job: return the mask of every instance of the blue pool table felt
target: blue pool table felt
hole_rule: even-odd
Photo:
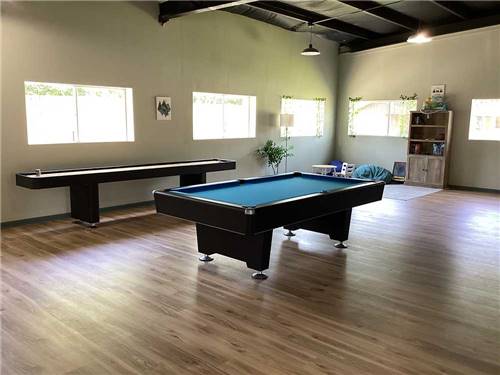
[[[311,194],[342,189],[351,186],[366,182],[361,181],[323,176],[318,176],[304,175],[298,176],[290,175],[288,176],[280,176],[276,178],[267,178],[251,180],[241,183],[237,181],[233,182],[201,186],[180,188],[172,190],[178,193],[188,196],[201,198],[243,206],[250,207]]]

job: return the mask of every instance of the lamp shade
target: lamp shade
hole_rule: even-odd
[[[320,51],[313,47],[312,44],[308,44],[310,45],[302,51],[301,54],[301,55],[306,56],[315,56],[320,55]]]
[[[294,115],[292,114],[280,114],[280,127],[290,128],[294,126]]]

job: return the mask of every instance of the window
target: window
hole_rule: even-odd
[[[68,84],[29,82],[25,82],[25,90],[28,142],[30,144],[44,144],[134,141],[133,104],[131,88],[87,86]]]
[[[417,109],[417,100],[379,100],[369,101],[357,100],[350,102],[349,109],[349,123],[348,134],[352,136],[359,135],[379,136],[408,137],[410,111]]]
[[[489,140],[500,141],[500,99],[472,99],[469,132],[469,140]]]
[[[193,92],[193,140],[240,138],[254,138],[256,131],[256,96],[233,95],[213,93]]]
[[[288,128],[288,136],[292,137],[305,136],[322,136],[324,128],[325,99],[321,98],[310,100],[304,99],[282,98],[281,105],[281,113],[294,114],[294,123],[293,127]],[[281,127],[281,136],[285,138],[287,129]]]

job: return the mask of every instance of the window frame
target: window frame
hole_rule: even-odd
[[[500,106],[500,98],[475,98],[471,99],[471,104],[469,116],[469,125],[467,137],[467,140],[475,142],[475,141],[486,142],[500,142],[500,138],[498,139],[476,138],[471,138],[472,117],[473,113],[473,107],[474,101],[487,101],[491,100],[493,101],[497,101],[499,106]]]
[[[133,88],[130,87],[114,86],[90,85],[67,83],[46,82],[30,81],[24,81],[25,116],[26,122],[26,134],[27,144],[30,146],[38,146],[78,144],[111,143],[128,143],[135,142],[135,121],[133,97]],[[29,138],[28,109],[28,105],[26,91],[27,84],[58,85],[71,86],[73,91],[75,120],[75,129],[73,132],[73,141],[50,143],[30,143]],[[87,89],[123,90],[124,96],[125,140],[105,140],[101,141],[97,140],[87,141],[80,141],[80,134],[79,119],[78,115],[79,111],[78,104],[78,88]]]
[[[211,141],[230,140],[234,140],[257,139],[257,96],[255,95],[242,94],[226,93],[222,93],[202,91],[193,91],[191,96],[192,112],[192,141]],[[195,107],[194,102],[195,94],[205,94],[222,96],[222,127],[224,130],[224,112],[225,114],[224,107],[225,96],[235,96],[244,97],[249,100],[248,117],[248,125],[247,134],[251,134],[251,136],[242,137],[238,137],[230,136],[232,137],[212,138],[195,138]],[[251,111],[253,106],[256,112],[252,115]]]
[[[326,98],[297,98],[293,97],[283,96],[280,103],[280,114],[293,114],[295,115],[294,111],[290,111],[287,105],[286,101],[290,100],[291,101],[306,101],[315,103],[318,106],[322,105],[322,111],[317,111],[315,121],[316,121],[314,134],[298,135],[293,135],[293,127],[288,128],[288,131],[280,126],[280,137],[283,138],[288,137],[288,138],[311,137],[320,137],[324,136],[325,123],[326,111]],[[295,122],[297,117],[295,116]],[[294,128],[296,125],[294,123]]]
[[[377,99],[373,100],[367,99],[361,99],[363,100],[349,101],[348,112],[348,137],[383,137],[401,139],[408,139],[409,135],[410,119],[410,112],[417,110],[418,106],[418,100],[386,99]],[[386,134],[382,135],[372,134],[352,134],[351,131],[353,124],[354,119],[351,113],[351,108],[360,102],[381,103],[385,103],[389,105],[389,111],[387,115],[388,122],[387,120]],[[409,109],[408,114],[408,120],[407,124],[408,128],[408,134],[404,136],[391,135],[389,134],[391,124],[390,120],[391,116],[391,103],[402,103],[410,101],[415,102],[415,109]]]

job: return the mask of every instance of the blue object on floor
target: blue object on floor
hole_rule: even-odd
[[[379,181],[383,181],[387,183],[390,183],[392,179],[392,173],[386,169],[382,167],[371,164],[363,164],[358,166],[353,173],[352,178],[361,178]]]

